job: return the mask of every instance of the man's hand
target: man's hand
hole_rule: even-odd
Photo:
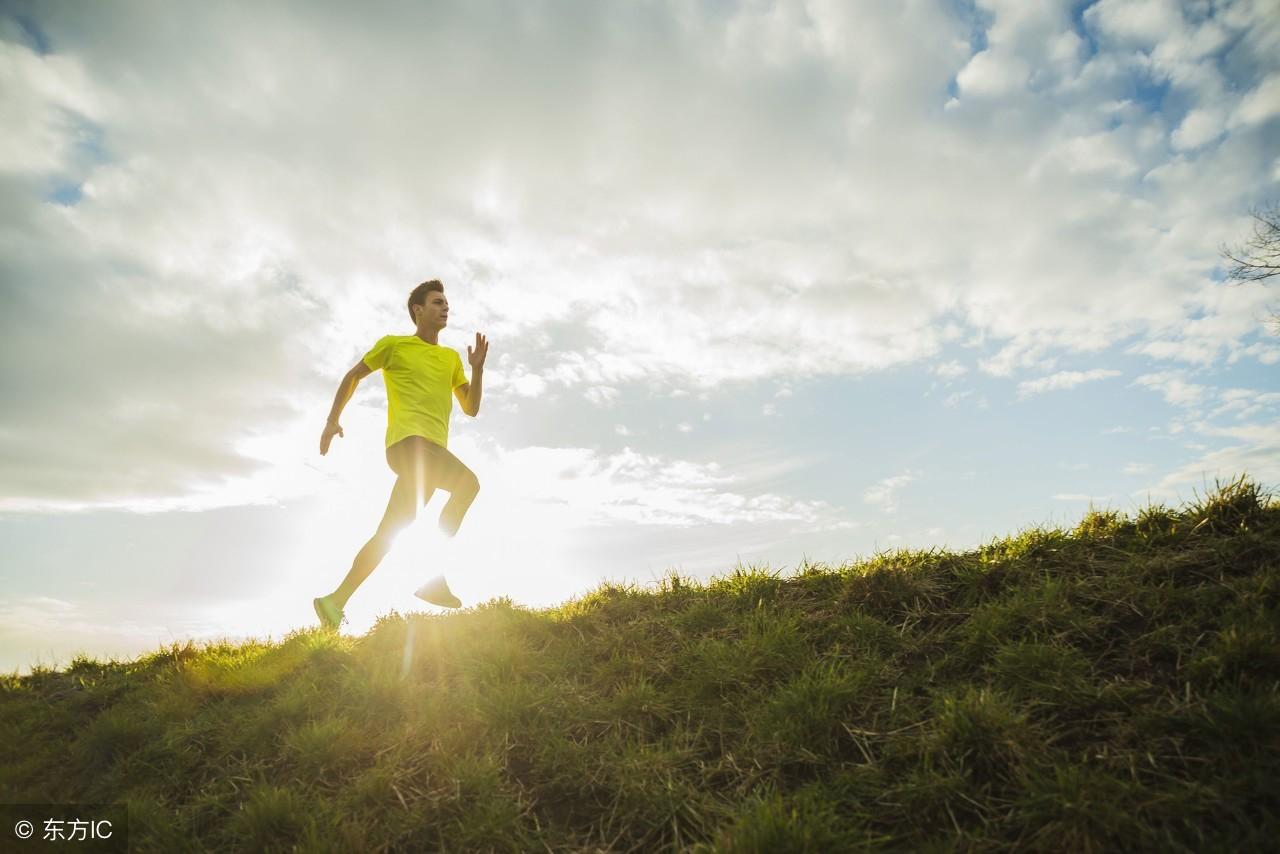
[[[470,345],[467,348],[468,361],[472,368],[473,372],[477,370],[482,370],[487,353],[487,349],[488,345],[486,337],[477,332],[474,350]]]
[[[332,439],[335,435],[340,436],[344,435],[341,426],[336,422],[328,422],[325,427],[320,442],[320,452],[322,456],[326,454]]]

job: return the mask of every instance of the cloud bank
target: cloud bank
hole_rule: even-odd
[[[0,199],[0,331],[6,358],[0,456],[7,502],[119,503],[185,495],[258,475],[273,464],[244,448],[324,417],[336,380],[377,337],[405,325],[403,297],[416,281],[437,276],[449,284],[458,336],[483,328],[502,351],[487,379],[496,397],[578,390],[603,408],[637,385],[681,389],[871,373],[936,358],[950,341],[992,349],[977,366],[994,378],[1053,371],[1058,359],[1122,346],[1160,361],[1273,358],[1243,342],[1265,318],[1265,292],[1223,289],[1213,278],[1219,245],[1245,232],[1248,209],[1280,181],[1276,96],[1280,22],[1271,3],[1096,2],[1077,14],[1069,2],[862,6],[840,3],[589,3],[566,9],[493,3],[387,4],[376,16],[343,4],[270,4],[253,12],[221,4],[12,4],[0,31]],[[1157,374],[1139,381],[1179,401],[1192,391]]]

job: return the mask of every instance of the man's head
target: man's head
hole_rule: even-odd
[[[407,305],[411,319],[417,327],[421,328],[424,320],[428,326],[443,328],[447,323],[448,303],[443,292],[443,284],[438,280],[433,279],[417,285],[410,293]]]

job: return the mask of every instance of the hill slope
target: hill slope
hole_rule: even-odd
[[[0,801],[129,802],[134,850],[726,850],[1262,850],[1280,834],[1280,506],[1243,478],[1178,511],[1152,506],[1135,515],[1092,512],[1073,530],[1031,530],[963,554],[902,551],[839,567],[807,566],[790,578],[748,568],[701,585],[672,576],[652,590],[607,585],[559,608],[534,612],[500,601],[448,616],[388,616],[362,638],[306,630],[275,644],[176,646],[128,663],[76,659],[67,669],[0,679]]]

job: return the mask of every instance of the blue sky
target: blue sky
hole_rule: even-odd
[[[410,591],[440,570],[468,603],[503,594],[534,607],[565,601],[606,579],[651,582],[671,569],[706,579],[745,562],[789,570],[804,560],[838,563],[897,548],[968,548],[1033,525],[1073,525],[1091,504],[1131,511],[1150,502],[1178,504],[1238,473],[1280,486],[1280,356],[1274,287],[1223,285],[1219,247],[1250,234],[1250,209],[1280,198],[1280,19],[1273,2],[920,3],[889,7],[838,3],[669,3],[376,5],[374,13],[287,3],[253,11],[200,5],[9,3],[0,19],[0,113],[9,132],[0,147],[0,319],[9,372],[0,422],[0,669],[66,662],[75,651],[126,656],[183,638],[274,636],[315,623],[309,600],[334,588],[380,517],[393,479],[382,458],[386,400],[379,374],[361,384],[327,457],[315,448],[340,376],[383,334],[410,334],[403,299],[417,281],[442,278],[453,310],[441,342],[462,351],[477,330],[492,341],[481,417],[455,416],[449,447],[481,476],[482,491],[457,540],[445,544],[431,531],[439,496],[349,604],[350,631],[364,631],[382,612],[419,608]]]

